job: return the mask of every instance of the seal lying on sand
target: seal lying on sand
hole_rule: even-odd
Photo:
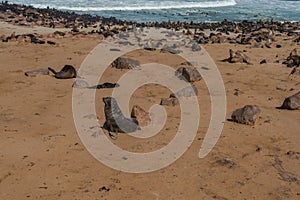
[[[116,100],[112,97],[105,97],[104,96],[103,101],[105,104],[105,109],[104,107],[106,121],[103,127],[109,131],[109,134],[112,139],[117,139],[117,134],[118,132],[125,133],[136,132],[134,131],[140,130],[140,128],[136,119],[134,118],[126,118],[123,114],[118,105]]]
[[[53,73],[55,78],[61,79],[65,79],[76,78],[77,74],[76,69],[71,65],[66,65],[60,70],[62,71],[57,72],[53,69],[49,67],[48,66],[48,70],[52,72]]]

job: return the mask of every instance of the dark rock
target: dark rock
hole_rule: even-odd
[[[286,98],[283,103],[281,107],[277,107],[280,109],[284,109],[293,110],[300,109],[300,92],[299,92],[295,94]]]
[[[162,98],[160,104],[160,105],[171,106],[175,106],[179,104],[179,102],[177,98]]]
[[[255,125],[256,121],[257,122],[259,114],[261,113],[261,111],[259,107],[255,105],[247,105],[242,108],[240,108],[234,111],[231,116],[232,120],[235,122],[248,125]]]
[[[57,43],[52,41],[47,41],[47,44],[54,45]]]
[[[45,41],[38,39],[35,37],[31,37],[31,43],[38,44],[45,44]]]
[[[140,69],[140,65],[139,61],[129,58],[121,57],[117,58],[111,65],[113,67],[117,69]]]
[[[264,58],[261,62],[260,60],[260,64],[266,64],[267,62],[266,58],[265,60]]]

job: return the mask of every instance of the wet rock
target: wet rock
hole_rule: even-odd
[[[197,96],[198,94],[198,89],[194,86],[188,86],[184,88],[175,93],[172,93],[170,96],[170,98],[175,98],[186,97]]]
[[[139,61],[129,58],[121,57],[117,58],[111,65],[113,67],[117,69],[133,69],[137,70],[140,69],[140,65]]]
[[[131,116],[132,118],[136,118],[137,121],[139,126],[146,126],[150,124],[151,120],[149,112],[147,112],[139,106],[138,105],[134,105],[132,109]]]
[[[240,108],[234,111],[231,116],[231,119],[235,122],[248,125],[255,125],[256,121],[257,122],[259,115],[261,112],[260,108],[258,106],[254,105],[247,105],[242,108]]]
[[[295,94],[286,98],[283,103],[279,109],[284,109],[293,110],[300,109],[300,92],[299,92]]]
[[[161,98],[161,100],[160,105],[171,106],[175,106],[179,104],[179,102],[177,98]]]

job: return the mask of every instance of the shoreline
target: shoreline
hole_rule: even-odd
[[[44,9],[35,8],[31,6],[2,3],[0,5],[0,21],[5,22],[0,25],[6,30],[11,30],[11,33],[7,32],[1,37],[2,41],[6,42],[11,39],[18,40],[19,32],[15,33],[13,25],[19,26],[18,30],[24,29],[22,36],[26,37],[28,34],[31,39],[31,33],[39,32],[46,34],[50,37],[57,37],[50,34],[52,29],[52,33],[64,32],[58,35],[58,37],[64,36],[75,37],[97,37],[106,38],[115,34],[138,27],[150,27],[171,29],[178,32],[182,32],[194,38],[199,44],[218,43],[250,44],[254,46],[262,46],[268,43],[273,43],[275,35],[291,37],[298,43],[300,39],[300,22],[257,21],[253,22],[249,21],[245,21],[236,23],[228,21],[225,18],[222,22],[212,23],[162,22],[158,22],[138,23],[119,20],[113,17],[107,18],[85,14],[82,15],[74,13],[66,12],[48,8]],[[40,30],[33,32],[33,28],[26,29],[26,27],[34,27]],[[31,30],[26,34],[25,30]]]

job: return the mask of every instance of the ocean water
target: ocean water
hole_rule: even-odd
[[[140,22],[167,21],[219,22],[225,19],[236,22],[244,20],[254,21],[255,20],[269,20],[273,19],[279,21],[300,21],[300,0],[122,0],[124,1],[116,0],[40,0],[11,0],[10,3],[16,3],[35,6],[35,7],[44,8],[48,7],[52,8],[56,8],[61,10],[72,11],[79,13],[87,13],[107,17],[111,17],[112,16],[123,20]]]

